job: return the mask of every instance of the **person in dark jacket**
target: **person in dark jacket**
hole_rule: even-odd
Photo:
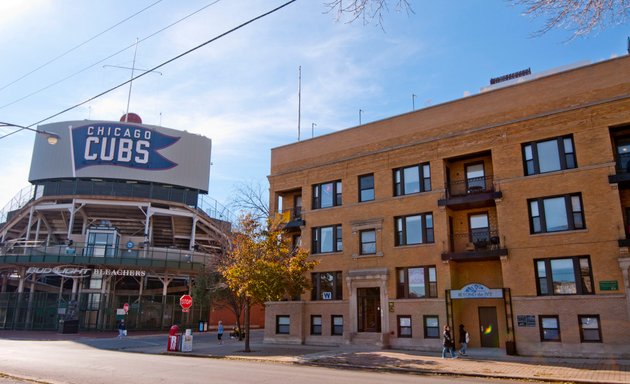
[[[450,331],[450,327],[448,325],[444,325],[443,336],[443,343],[442,358],[445,358],[446,356],[447,351],[451,351],[450,352],[452,358],[457,358],[457,357],[454,350],[454,341]]]
[[[122,337],[126,336],[126,329],[125,320],[123,319],[121,319],[119,323],[118,328],[119,333],[118,338],[122,338]]]
[[[459,335],[460,349],[459,354],[463,356],[467,356],[467,348],[469,340],[469,334],[466,330],[464,325],[460,323],[459,330]]]

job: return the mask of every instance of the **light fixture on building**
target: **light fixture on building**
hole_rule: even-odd
[[[4,122],[0,122],[0,127],[15,127],[20,129],[5,135],[1,136],[0,135],[0,139],[6,137],[22,130],[29,130],[34,132],[40,134],[46,135],[48,144],[53,145],[57,144],[60,138],[59,135],[43,130],[34,129],[30,127],[9,123]]]

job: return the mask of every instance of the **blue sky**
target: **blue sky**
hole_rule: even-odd
[[[416,109],[464,97],[488,85],[491,78],[530,67],[534,73],[582,61],[595,62],[626,54],[627,26],[613,26],[583,38],[569,40],[571,32],[557,29],[541,37],[530,37],[544,22],[521,15],[523,10],[501,0],[413,1],[413,15],[390,8],[382,27],[337,21],[334,14],[326,13],[325,0],[300,0],[279,11],[255,22],[161,68],[160,74],[148,74],[133,83],[130,111],[140,114],[145,123],[198,133],[214,140],[209,195],[226,204],[238,183],[267,185],[271,148],[297,141],[298,91],[298,67],[302,67],[301,139],[311,138],[313,123],[316,136],[359,125],[359,108],[363,124]],[[162,0],[108,1],[60,0],[0,1],[0,120],[25,126],[46,118],[129,79],[129,71],[108,66],[132,66],[134,52],[133,43],[139,38],[136,66],[147,70],[285,2],[274,0]],[[0,139],[0,209],[27,183],[34,137],[33,133],[25,131]],[[45,123],[78,119],[118,120],[125,111],[129,87],[123,87]],[[14,81],[148,6],[146,10],[20,80]],[[207,5],[205,9],[159,33],[154,33]],[[0,137],[13,130],[0,127]]]

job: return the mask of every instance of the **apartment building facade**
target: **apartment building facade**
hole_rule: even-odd
[[[630,253],[630,149],[630,57],[626,56],[542,76],[532,75],[488,88],[480,94],[273,149],[271,158],[270,199],[272,211],[290,213],[286,231],[319,262],[311,274],[312,288],[298,300],[266,303],[265,342],[320,344],[374,344],[384,347],[439,351],[443,325],[449,324],[459,338],[458,326],[464,323],[471,336],[469,348],[504,348],[506,352],[527,355],[602,356],[629,356],[630,332]]]

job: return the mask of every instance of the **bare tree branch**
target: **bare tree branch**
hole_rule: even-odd
[[[555,28],[563,28],[573,32],[573,37],[583,36],[609,25],[618,25],[626,22],[630,15],[630,0],[512,0],[513,5],[525,7],[524,15],[535,17],[546,17],[545,26],[532,35],[540,36]]]
[[[259,183],[256,184],[252,183],[239,183],[235,185],[233,195],[229,205],[242,213],[249,214],[257,220],[266,219],[270,216],[270,213],[268,201],[268,190]]]
[[[409,0],[333,0],[324,4],[328,9],[327,13],[335,13],[337,22],[341,20],[347,15],[350,19],[348,23],[354,22],[360,18],[364,26],[372,22],[379,26],[383,27],[384,14],[389,12],[389,3],[395,3],[394,9],[398,12],[405,10],[409,15],[413,13]]]

